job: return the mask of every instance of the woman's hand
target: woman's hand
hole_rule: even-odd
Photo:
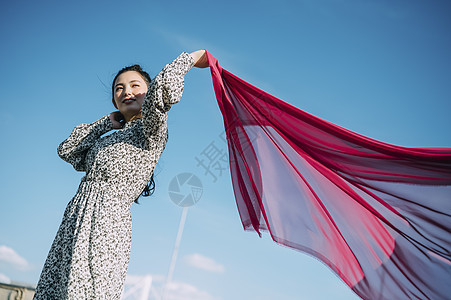
[[[204,50],[200,50],[190,53],[194,60],[194,66],[200,68],[205,68],[209,66],[207,56],[205,52],[207,52]]]
[[[113,124],[113,128],[116,129],[121,129],[125,123],[125,119],[123,115],[118,111],[116,111],[109,114],[109,117]]]

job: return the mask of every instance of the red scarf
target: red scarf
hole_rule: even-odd
[[[313,255],[330,267],[356,294],[365,299],[445,299],[451,296],[451,148],[408,148],[387,144],[355,133],[307,113],[255,87],[223,69],[212,55],[207,52],[215,93],[223,118],[227,136],[232,183],[239,212],[244,228],[257,231],[267,230],[275,242]]]

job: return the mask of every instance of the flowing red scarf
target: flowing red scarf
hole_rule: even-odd
[[[451,295],[451,148],[407,148],[384,143],[355,133],[307,113],[253,86],[222,68],[211,54],[207,52],[216,97],[223,117],[228,144],[231,175],[236,202],[244,228],[257,231],[267,230],[275,242],[310,254],[324,262],[360,297],[366,299],[449,299]]]

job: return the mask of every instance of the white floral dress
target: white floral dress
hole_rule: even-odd
[[[193,65],[194,61],[189,54],[183,53],[169,64],[152,80],[142,110],[143,118],[126,123],[123,129],[118,130],[107,136],[101,136],[114,128],[108,115],[91,124],[82,124],[74,128],[73,132],[58,148],[58,154],[64,160],[72,164],[77,171],[85,171],[86,175],[82,179],[77,192],[66,208],[63,219],[44,265],[34,298],[38,300],[61,299],[119,299],[124,285],[129,259],[131,243],[131,205],[139,196],[149,180],[168,140],[167,121],[167,110],[181,99],[184,83],[184,76]]]

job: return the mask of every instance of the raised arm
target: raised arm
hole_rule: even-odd
[[[167,139],[167,126],[166,128],[167,113],[173,104],[179,102],[183,92],[184,84],[184,75],[193,67],[195,63],[201,61],[202,53],[196,51],[194,55],[184,52],[169,64],[165,66],[162,70],[151,82],[144,102],[142,107],[143,125],[144,132],[147,138],[155,140]]]
[[[75,127],[69,137],[59,145],[57,152],[60,157],[67,162],[73,165],[74,168],[78,171],[86,171],[85,164],[85,158],[88,151],[101,135],[113,129],[113,124],[107,115],[95,122],[90,124],[81,124]]]

